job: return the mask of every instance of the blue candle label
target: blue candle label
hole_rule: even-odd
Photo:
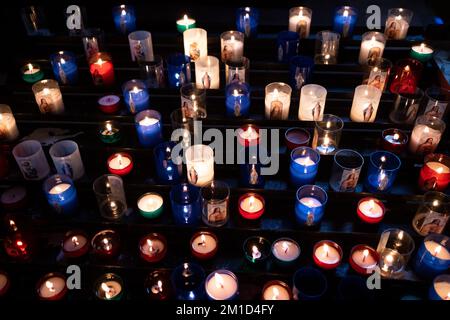
[[[426,106],[424,114],[427,115],[436,117],[440,119],[442,118],[445,112],[448,102],[442,102],[430,100]]]
[[[222,221],[226,220],[227,216],[227,202],[225,201],[221,203],[208,203],[207,206],[207,214],[208,222],[212,224],[216,223],[220,223]]]
[[[343,171],[341,179],[339,183],[339,191],[342,192],[352,191],[356,188],[360,173],[360,169],[353,169],[351,170],[345,170]]]
[[[79,6],[75,5],[71,5],[67,7],[66,12],[68,16],[66,21],[66,25],[69,30],[80,30],[82,27],[81,11]]]

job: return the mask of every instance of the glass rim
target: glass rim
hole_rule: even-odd
[[[293,287],[297,290],[303,295],[307,297],[312,298],[320,297],[324,295],[328,289],[328,282],[326,277],[323,273],[323,272],[313,267],[307,266],[299,268],[294,274],[293,277]],[[300,276],[311,279],[311,276],[314,272],[314,277],[321,283],[323,287],[322,290],[318,290],[319,291],[315,294],[308,294],[304,293],[302,289],[301,289],[296,286],[297,278]],[[318,285],[314,286],[317,290]]]
[[[406,257],[410,256],[415,249],[415,242],[414,240],[408,232],[402,229],[398,228],[387,228],[389,229],[385,229],[381,234],[380,239],[382,238],[384,234],[388,232],[390,233],[389,236],[390,237],[393,232],[397,233],[403,232],[403,235],[402,242],[405,238],[405,234],[406,236],[406,238],[411,246],[411,248],[409,252],[405,253],[400,253],[397,249],[396,251],[403,257],[407,256]],[[385,246],[383,249],[392,249]],[[406,261],[405,262],[408,260],[406,259],[405,258]]]
[[[284,135],[286,140],[292,143],[293,143],[292,141],[288,139],[288,133],[292,131],[301,131],[307,135],[308,139],[300,142],[298,144],[308,143],[310,141],[311,137],[311,135],[309,131],[303,128],[299,127],[291,127],[287,129],[286,130]]]
[[[293,15],[298,15],[298,11],[302,10],[308,13],[309,13],[310,17],[312,14],[312,9],[308,7],[304,6],[297,6],[295,7],[291,7],[289,10],[290,17],[292,12]]]
[[[162,117],[160,112],[157,111],[152,109],[145,109],[147,110],[143,110],[137,113],[134,118],[135,118],[135,123],[137,124],[146,117],[148,116],[154,118],[155,118],[159,121],[157,122],[161,122]]]
[[[304,150],[307,151],[308,151],[310,155],[314,155],[316,157],[316,161],[310,157],[311,160],[315,162],[314,166],[315,165],[317,165],[320,161],[320,157],[321,159],[319,152],[312,148],[307,146],[300,146],[295,148],[291,151],[290,156],[291,161],[295,161],[298,157],[294,157],[298,154],[296,153]],[[309,155],[304,155],[307,156]]]
[[[364,162],[364,157],[358,152],[354,150],[350,149],[339,149],[334,155],[334,163],[343,169],[355,170],[360,169],[363,167],[365,160]],[[356,158],[360,159],[360,165],[355,167],[347,167],[343,165],[340,163],[339,162],[337,158],[338,154],[342,152],[347,152],[352,153],[352,157],[356,159]]]
[[[24,140],[16,145],[12,150],[13,156],[20,159],[33,157],[37,155],[42,150],[42,146],[40,142],[36,140]],[[23,150],[18,150],[23,148],[29,148],[32,150],[29,152],[23,152]]]
[[[200,188],[200,192],[201,198],[209,203],[220,203],[229,199],[230,193],[230,188],[228,184],[225,181],[221,180],[212,180],[212,181],[207,184],[207,185],[203,186]],[[207,188],[211,188],[212,183],[213,185],[214,183],[214,188],[217,188],[225,191],[224,196],[219,198],[206,199],[203,194],[206,190]]]
[[[51,157],[62,158],[67,158],[74,154],[79,149],[78,145],[75,141],[71,140],[62,140],[55,143],[50,147],[49,152],[49,153]],[[58,152],[61,150],[57,148],[63,148],[64,154],[65,155],[60,155],[62,154]],[[65,150],[68,149],[69,151]]]
[[[101,195],[108,195],[108,193],[101,192],[100,190],[97,190],[99,186],[99,183],[103,180],[109,180],[110,177],[116,180],[116,181],[120,181],[122,188],[123,186],[123,180],[119,175],[108,173],[109,174],[104,174],[94,180],[93,185],[93,189],[94,193]]]
[[[292,87],[288,84],[284,82],[271,82],[265,86],[265,93],[271,89],[276,89],[280,91],[282,91],[288,94],[292,94]],[[274,87],[276,88],[273,88]]]
[[[244,33],[236,30],[227,30],[229,31],[225,31],[220,34],[220,39],[223,40],[229,40],[224,38],[229,35],[231,35],[229,36],[236,35],[241,39],[236,39],[238,40],[242,40],[243,42],[245,37]]]
[[[323,131],[330,132],[335,132],[342,131],[342,130],[344,126],[344,121],[339,117],[335,115],[331,114],[324,114],[322,120],[319,121],[315,121],[315,127]],[[324,119],[329,118],[337,121],[334,122],[339,126],[333,129],[331,128],[322,127],[321,124],[325,124],[329,121],[332,121],[330,120],[325,121],[327,120]]]
[[[402,93],[398,93],[396,94],[398,97],[410,100],[412,99],[416,100],[421,99],[424,97],[424,92],[421,88],[417,87],[416,86],[416,91],[415,89],[414,93],[405,93],[407,92]]]
[[[340,39],[340,34],[331,30],[323,30],[316,33],[316,38],[317,40],[321,40],[321,36],[324,34],[329,34],[333,36],[335,38],[331,39],[328,40],[332,41],[339,41]]]
[[[206,97],[206,89],[197,86],[195,82],[190,82],[188,83],[184,83],[180,88],[180,93],[182,97],[189,97],[194,94],[198,97]],[[192,92],[188,93],[184,92],[187,90],[189,90]]]
[[[450,93],[450,90],[446,89],[442,87],[429,87],[424,92],[427,98],[434,101],[449,102],[450,100],[448,97]],[[439,99],[442,97],[444,99]],[[434,91],[436,92],[431,92]]]
[[[374,163],[374,156],[377,154],[386,154],[397,163],[397,165],[390,169],[383,168],[384,171],[387,172],[392,172],[398,170],[401,166],[401,161],[399,157],[395,154],[391,152],[378,150],[373,152],[369,155],[370,160],[370,164],[374,167],[379,168],[379,166]]]
[[[317,189],[324,195],[325,199],[323,202],[321,202],[323,208],[325,206],[328,200],[328,195],[326,191],[321,187],[317,185],[315,185],[307,184],[307,185],[300,186],[296,192],[296,198],[298,203],[300,203],[300,199],[301,199],[299,196],[300,191],[307,188],[314,188],[314,190]]]

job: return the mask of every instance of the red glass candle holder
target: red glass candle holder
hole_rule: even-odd
[[[323,240],[316,243],[313,249],[313,259],[316,265],[321,268],[328,270],[336,268],[341,262],[343,254],[341,247],[336,243],[330,240]]]
[[[100,258],[112,258],[116,257],[119,253],[120,247],[120,238],[117,232],[107,229],[109,230],[103,230],[94,235],[91,241],[92,254]]]
[[[404,59],[398,61],[395,66],[395,70],[393,74],[393,78],[391,82],[390,89],[391,92],[397,94],[415,94],[417,86],[422,72],[423,66],[421,62],[417,60],[413,59]]]
[[[238,143],[244,147],[255,146],[259,144],[259,129],[257,126],[250,124],[240,127],[237,131],[237,135]]]
[[[254,220],[259,219],[263,215],[265,208],[265,202],[264,198],[260,195],[255,193],[246,193],[239,198],[238,202],[239,212],[242,217],[249,220]]]
[[[9,277],[7,273],[1,270],[0,271],[0,285],[1,285],[3,281],[3,285],[1,286],[0,287],[0,297],[5,296],[8,291],[10,287],[10,282]]]
[[[216,254],[218,250],[218,239],[216,235],[210,232],[206,231],[199,231],[193,235],[190,241],[190,246],[192,255],[198,259],[205,260],[213,258]]]
[[[353,270],[362,275],[370,275],[376,266],[378,265],[379,257],[378,253],[372,247],[365,245],[357,245],[352,248],[349,259],[349,263]]]
[[[133,168],[133,160],[130,154],[122,152],[118,153],[116,153],[110,156],[107,161],[108,169],[111,174],[115,174],[120,176],[124,176],[129,174]]]
[[[5,190],[2,194],[0,198],[0,202],[4,210],[9,211],[16,211],[24,209],[27,207],[28,201],[27,188],[20,186],[15,186]]]
[[[266,282],[263,288],[262,293],[262,300],[292,300],[293,298],[292,291],[288,285],[284,282],[277,280],[272,280],[267,282]],[[268,292],[268,291],[272,291],[273,292]]]
[[[90,245],[87,235],[81,231],[70,231],[66,233],[62,242],[62,250],[66,258],[78,258],[88,253]]]
[[[290,128],[286,130],[285,135],[285,142],[288,149],[291,150],[301,146],[308,146],[310,141],[310,134],[307,130],[300,128],[299,128],[293,127],[295,128]]]
[[[109,86],[113,85],[115,81],[114,72],[114,67],[111,58],[107,53],[103,52],[99,52],[99,53],[92,55],[89,61],[89,70],[93,79],[94,84],[100,86]]]
[[[147,277],[144,284],[146,295],[149,300],[155,300],[164,301],[170,299],[173,293],[172,283],[170,277],[169,272],[156,270],[150,273]]]
[[[418,185],[421,190],[425,192],[430,191],[443,191],[447,188],[450,181],[450,157],[443,154],[429,154],[425,157],[423,166],[421,169],[419,177]]]
[[[48,273],[41,278],[38,282],[36,287],[36,291],[40,300],[52,301],[56,301],[61,300],[65,297],[68,291],[66,284],[66,279],[63,274],[55,273]]]
[[[359,218],[364,222],[371,224],[379,223],[383,218],[385,214],[386,210],[384,204],[379,200],[375,198],[371,197],[366,197],[361,199],[358,203],[357,208],[357,213]]]
[[[382,132],[382,145],[383,149],[392,152],[396,154],[400,154],[406,149],[408,142],[408,135],[402,131],[398,129],[390,128],[391,129],[387,129]]]
[[[167,242],[164,236],[160,234],[156,233],[151,233],[141,238],[139,242],[139,249],[140,257],[144,260],[151,263],[155,263],[161,261],[165,256],[167,252]]]
[[[101,97],[98,101],[98,106],[101,111],[106,114],[111,114],[115,113],[119,110],[120,106],[120,97],[116,95],[110,94],[112,95],[108,95]]]
[[[19,260],[30,260],[32,251],[31,246],[29,240],[25,239],[20,233],[16,233],[10,236],[9,236],[4,239],[4,247],[6,252],[9,257]]]

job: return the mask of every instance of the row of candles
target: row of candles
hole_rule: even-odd
[[[384,278],[400,278],[404,275],[405,269],[414,250],[414,240],[402,229],[387,229],[382,233],[376,250],[367,245],[355,245],[349,255],[349,265],[358,275],[369,276],[378,267]],[[175,288],[177,298],[193,300],[201,298],[206,293],[208,298],[214,300],[227,300],[236,298],[238,294],[238,277],[229,270],[221,269],[214,271],[204,281],[204,271],[197,263],[185,263],[173,270],[172,281]],[[450,283],[447,275],[442,276],[450,266],[450,239],[443,235],[432,234],[425,238],[417,253],[412,265],[416,274],[424,278],[429,279],[439,279],[439,291],[435,286],[436,280],[433,282],[434,294],[429,298],[445,300],[450,299]],[[271,243],[263,237],[254,236],[244,240],[243,249],[246,260],[253,267],[265,265],[272,256],[280,268],[293,268],[298,265],[301,252],[300,244],[290,238],[281,238]],[[93,255],[109,259],[116,258],[120,252],[120,237],[114,230],[103,230],[94,235],[90,243],[85,233],[77,231],[67,233],[62,243],[62,251],[67,259],[81,258],[91,251]],[[341,264],[343,256],[342,248],[336,243],[330,240],[323,240],[316,243],[313,248],[313,260],[316,266],[324,270],[334,270]],[[139,253],[141,258],[150,263],[156,263],[163,260],[168,250],[165,238],[162,234],[150,233],[139,240]],[[210,231],[200,231],[191,238],[190,245],[192,255],[199,260],[213,259],[218,250],[218,238]],[[64,298],[65,282],[63,276],[52,274],[45,275],[38,286],[38,293],[41,299],[54,300]],[[119,276],[112,274],[106,274],[97,281],[95,287],[97,297],[107,300],[113,300],[124,286]],[[264,286],[263,297],[268,300],[290,300],[292,296],[288,286],[278,282],[271,282],[271,286]],[[154,299],[168,299],[171,291],[165,292],[171,285],[167,279],[162,279],[154,274],[151,275],[153,286],[146,292]],[[17,233],[13,240],[6,239],[5,245],[9,255],[22,258],[29,258],[26,243]],[[9,282],[7,275],[0,271],[0,293],[6,293]],[[299,294],[302,290],[295,285],[298,270],[294,276],[294,298],[309,298]],[[311,282],[316,277],[310,276]],[[16,227],[13,220],[11,226]],[[8,247],[14,245],[18,248]]]

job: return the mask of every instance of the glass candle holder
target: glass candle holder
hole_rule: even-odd
[[[135,79],[128,81],[122,86],[123,98],[128,110],[131,114],[135,114],[149,108],[150,97],[145,84],[143,81]]]
[[[0,197],[0,203],[2,208],[6,211],[11,212],[18,211],[22,210],[26,208],[29,200],[28,193],[26,188],[22,186],[15,186],[8,188],[4,191]]]
[[[325,106],[327,91],[324,87],[314,84],[309,84],[302,87],[300,93],[300,99],[298,115],[299,120],[304,121],[318,121],[322,120]]]
[[[357,11],[355,8],[348,6],[343,6],[336,9],[335,13],[334,22],[334,26],[333,31],[339,33],[344,39],[352,35],[354,27],[356,23],[357,19]]]
[[[412,224],[416,232],[422,236],[426,236],[432,233],[440,234],[444,231],[450,215],[450,198],[446,194],[436,191],[428,191],[424,196],[421,204],[418,208],[412,222]]]
[[[161,115],[158,111],[152,110],[143,110],[138,113],[135,117],[135,125],[139,141],[142,146],[147,147],[152,147],[158,144],[162,141],[162,134]]]
[[[388,10],[388,16],[385,25],[385,29],[384,33],[388,39],[397,40],[401,40],[406,38],[409,26],[413,16],[413,12],[411,10],[403,8],[392,8]]]
[[[131,57],[132,61],[138,61],[136,62],[145,61],[153,61],[154,59],[152,39],[151,33],[147,31],[139,30],[141,31],[135,31],[128,34],[128,38],[129,42]]]
[[[335,269],[341,262],[343,256],[343,252],[341,247],[337,243],[330,240],[323,240],[318,242],[314,245],[313,252],[313,259],[316,265],[321,268],[327,270]]]
[[[116,220],[121,218],[125,214],[127,210],[127,206],[126,199],[124,191],[122,178],[116,175],[110,174],[105,174],[96,179],[93,184],[93,189],[96,196],[97,201],[100,213],[104,218],[111,220]]]
[[[28,63],[21,68],[22,79],[26,82],[32,84],[44,78],[44,73],[39,65],[35,63]]]
[[[446,272],[450,266],[450,238],[441,234],[429,234],[424,240],[417,253],[414,263],[414,271],[420,276],[427,279],[431,279],[438,275]]]
[[[431,87],[425,90],[425,95],[426,103],[424,111],[424,115],[434,116],[434,117],[442,119],[446,112],[449,102],[449,97],[450,91],[447,89],[435,87]]]
[[[351,250],[349,259],[349,263],[353,270],[359,274],[366,276],[372,274],[378,265],[379,259],[378,253],[374,249],[369,246],[365,245],[356,245]]]
[[[184,54],[180,53],[176,53],[168,56],[167,61],[167,65],[168,83],[171,88],[178,88],[182,86],[187,83],[191,83],[191,66],[190,61],[191,63],[190,57]]]
[[[450,182],[450,158],[443,154],[427,154],[424,160],[424,164],[420,172],[418,183],[419,188],[423,191],[429,191],[433,190],[438,191],[444,191],[447,187]]]
[[[337,58],[339,50],[339,45],[340,35],[337,33],[329,31],[322,31],[317,33],[316,38],[315,51],[315,55],[314,60],[316,64],[337,64]]]
[[[314,67],[314,61],[311,57],[298,55],[291,58],[290,63],[290,82],[292,87],[298,90],[300,90],[303,86],[311,81],[312,74]]]
[[[356,188],[360,174],[362,168],[364,163],[364,159],[361,154],[356,151],[348,149],[343,149],[336,152],[334,156],[334,160],[332,172],[329,183],[332,189],[337,192],[354,192]]]
[[[75,213],[78,209],[78,203],[77,192],[75,187],[72,181],[68,176],[57,174],[51,176],[44,181],[43,187],[48,203],[57,214],[66,215],[70,215]]]
[[[190,118],[186,117],[183,109],[181,108],[173,110],[170,116],[171,120],[171,124],[172,130],[181,129],[183,133],[183,138],[182,136],[183,143],[183,147],[186,148],[191,145],[191,138],[194,134],[194,124],[195,118]]]
[[[152,61],[141,61],[139,64],[140,71],[141,73],[141,77],[148,88],[166,88],[166,80],[163,61],[160,55],[155,55]]]
[[[415,249],[415,245],[414,241],[408,233],[400,229],[387,229],[382,233],[378,244],[377,251],[379,255],[379,265],[382,276],[386,278],[401,278],[412,253]]]
[[[355,90],[350,116],[351,120],[355,122],[374,122],[376,117],[377,112],[379,103],[381,98],[382,92],[381,90],[373,86],[365,85],[360,85],[355,88]]]
[[[31,36],[50,36],[51,34],[48,27],[45,14],[42,7],[36,6],[28,6],[21,9],[21,14],[23,23],[28,35]]]
[[[360,219],[364,222],[371,224],[380,223],[383,218],[386,212],[384,204],[379,200],[373,197],[367,197],[360,199],[357,205],[357,214]]]
[[[314,136],[312,144],[312,148],[317,150],[321,154],[330,154],[336,151],[338,147],[344,123],[341,118],[334,115],[328,114],[324,114],[322,121],[315,121],[315,127]]]
[[[289,31],[293,32],[298,33],[300,39],[308,38],[310,33],[310,29],[312,16],[312,9],[305,7],[301,6],[299,7],[294,7],[289,10]]]
[[[415,89],[414,93],[397,93],[394,103],[394,107],[391,112],[389,116],[391,122],[399,124],[413,124],[415,120],[418,113],[421,102],[424,95],[423,91],[419,88]]]
[[[183,113],[183,117],[188,118],[206,118],[207,114],[206,107],[206,90],[202,86],[198,86],[194,83],[187,83],[181,87],[180,91],[181,101],[181,109]]]
[[[230,61],[237,62],[241,61],[243,57],[244,47],[244,33],[237,31],[228,31],[224,32],[220,35],[221,45],[221,61],[224,62]]]
[[[201,218],[201,213],[200,194],[199,189],[191,185],[184,183],[176,185],[171,188],[170,196],[173,216],[176,224],[181,225],[197,225]]]
[[[98,99],[97,102],[100,111],[106,114],[113,114],[115,113],[121,108],[120,97],[112,94],[113,95],[106,95]]]
[[[290,178],[292,185],[298,188],[299,187],[304,185],[313,183],[317,174],[319,164],[320,160],[320,156],[318,152],[311,148],[307,147],[298,147],[291,152],[290,171]]]
[[[1,270],[0,271],[0,297],[2,297],[6,295],[9,290],[11,284],[9,279],[9,275],[5,272]]]
[[[183,33],[184,52],[186,56],[189,56],[192,61],[196,61],[198,59],[202,57],[208,57],[207,42],[207,31],[203,29],[199,28],[193,28],[185,31]]]
[[[84,166],[82,161],[77,143],[73,141],[69,140],[64,140],[56,143],[49,149],[49,153],[52,159],[57,172],[60,174],[66,175],[75,181],[79,179],[84,176],[85,172]]]
[[[230,61],[225,62],[225,82],[227,85],[233,82],[240,82],[249,83],[249,77],[250,61],[247,57],[243,57],[238,61],[234,62]]]
[[[156,233],[151,233],[146,235],[140,239],[139,244],[139,249],[140,257],[147,262],[152,263],[156,263],[164,259],[166,255],[167,251],[167,243],[166,239],[163,235]]]
[[[408,142],[408,135],[404,132],[398,129],[391,128],[383,130],[381,144],[384,150],[392,152],[396,154],[401,154],[406,149]]]
[[[202,200],[202,219],[205,224],[212,227],[218,227],[222,226],[226,224],[229,218],[228,206],[230,191],[229,187],[227,183],[220,181],[214,180],[208,184],[202,187],[200,192]]]
[[[238,143],[242,146],[247,147],[253,147],[259,145],[259,127],[256,127],[258,126],[251,124],[247,124],[249,125],[244,125],[240,127],[240,128],[236,130]],[[251,149],[251,151],[256,151],[255,149]],[[253,162],[257,164],[257,161]],[[256,154],[251,154],[254,155]]]
[[[289,286],[284,282],[277,280],[271,280],[266,283],[263,288],[262,293],[262,300],[266,301],[271,300],[292,300],[292,292]]]
[[[16,145],[13,149],[12,153],[16,161],[25,180],[40,180],[48,176],[50,172],[50,168],[42,148],[40,142],[35,140],[26,140]]]
[[[406,93],[411,94],[415,93],[420,79],[423,67],[422,63],[417,60],[413,59],[403,59],[396,62],[393,75],[394,75],[390,85],[390,89],[391,93],[404,94]]]
[[[376,151],[370,154],[370,158],[366,181],[366,189],[370,192],[385,192],[389,191],[392,186],[394,182],[398,172],[401,165],[401,160],[394,154],[390,152],[386,151]]]
[[[107,301],[116,301],[121,300],[124,294],[124,284],[120,276],[116,274],[112,273],[106,273],[98,278],[95,282],[93,286],[95,296],[100,300]]]
[[[185,31],[196,27],[196,20],[191,18],[190,18],[185,14],[182,19],[177,20],[176,23],[178,32],[182,33]]]
[[[113,230],[107,229],[99,232],[95,234],[91,240],[91,244],[92,252],[95,257],[107,259],[114,258],[118,256],[120,252],[120,238],[117,232]]]
[[[17,127],[15,118],[9,106],[5,104],[0,104],[0,141],[13,141],[17,139],[19,135],[19,132]]]
[[[215,57],[211,56],[202,57],[198,58],[195,62],[195,71],[196,85],[201,88],[208,89],[219,89],[220,85],[220,74],[219,59]]]
[[[149,273],[145,280],[144,285],[146,296],[149,300],[153,300],[164,301],[170,299],[173,294],[173,290],[171,282],[169,277],[171,277],[167,271],[162,271],[156,270]]]
[[[64,236],[64,238],[61,244],[62,250],[65,258],[71,258],[73,259],[81,257],[87,254],[90,248],[90,244],[87,236],[84,232],[80,231],[68,231]]]
[[[441,274],[443,275],[438,275],[433,281],[430,287],[428,296],[430,300],[449,300],[450,298],[450,275],[446,274]]]
[[[81,32],[83,32],[82,37],[83,46],[86,58],[88,62],[90,61],[91,57],[92,57],[100,52],[101,46],[104,42],[104,34],[102,30],[98,28],[88,28],[90,29],[85,29]]]
[[[199,264],[191,263],[184,263],[175,268],[172,273],[171,277],[172,285],[175,289],[176,298],[179,300],[200,300],[204,298],[205,292],[204,287],[205,273],[203,269]]]
[[[191,250],[192,255],[198,259],[202,260],[206,260],[211,259],[215,256],[218,250],[218,239],[216,235],[210,232],[206,231],[199,231],[193,235],[190,242]]]
[[[283,31],[278,34],[277,41],[277,53],[278,61],[284,63],[288,63],[292,57],[296,56],[298,52],[298,48],[300,39],[298,33],[290,31]]]
[[[328,288],[327,278],[325,276],[322,272],[314,268],[310,267],[302,267],[296,271],[293,277],[293,296],[294,300],[319,300],[326,292]]]
[[[113,18],[116,29],[120,33],[125,35],[135,30],[136,28],[136,20],[135,11],[133,6],[127,5],[122,4],[113,8]]]
[[[411,47],[410,56],[412,58],[420,61],[423,63],[425,63],[431,59],[434,51],[432,47],[424,43],[419,44],[421,45],[415,45]]]
[[[250,87],[246,83],[238,81],[234,81],[229,84],[226,88],[226,112],[228,117],[248,117],[250,110],[250,102],[251,104],[250,95]]]
[[[171,142],[163,142],[159,144],[155,147],[153,151],[156,170],[158,181],[164,184],[174,184],[179,182],[181,178],[182,172],[182,164],[180,159],[172,159],[172,149],[176,146],[175,142],[169,141]]]
[[[103,143],[109,144],[113,144],[118,142],[121,138],[121,133],[120,126],[118,122],[112,120],[108,120],[101,124],[98,131],[99,133],[99,137]]]
[[[78,79],[78,69],[75,54],[71,52],[67,51],[59,51],[59,52],[51,55],[50,60],[55,78],[60,84],[65,85],[71,85],[76,83]]]
[[[273,242],[271,249],[272,254],[275,258],[275,262],[282,267],[286,267],[295,265],[298,260],[300,256],[301,250],[299,244],[294,240],[290,238],[279,238]]]
[[[239,213],[244,219],[253,220],[259,219],[263,214],[265,210],[265,202],[264,198],[260,195],[255,193],[246,193],[240,197],[238,201]]]
[[[446,124],[442,120],[432,116],[424,115],[420,115],[416,120],[415,125],[411,134],[409,145],[409,149],[411,153],[418,155],[425,155],[434,152],[441,139],[441,137],[446,128]]]
[[[222,269],[215,271],[208,275],[205,281],[205,289],[207,297],[211,300],[233,300],[237,298],[238,294],[238,280],[235,274],[228,270]]]
[[[163,204],[164,202],[162,196],[156,193],[152,192],[148,192],[139,197],[137,201],[137,206],[141,215],[146,218],[151,219],[157,218],[162,214],[163,210]]]
[[[37,294],[40,300],[51,301],[56,301],[63,300],[67,294],[68,290],[66,283],[66,278],[62,274],[56,273],[48,273],[41,278],[37,283],[36,288]]]
[[[100,52],[92,55],[89,61],[89,70],[93,80],[94,85],[99,86],[111,86],[115,83],[114,68],[113,63],[110,55],[104,52]]]
[[[265,88],[265,115],[266,119],[275,120],[285,120],[288,118],[291,99],[292,90],[290,86],[284,83],[280,82],[269,83]]]
[[[112,174],[114,174],[120,176],[125,176],[129,174],[132,170],[134,165],[132,156],[128,153],[123,152],[119,152],[111,155],[107,160],[107,165],[108,171]]]
[[[367,66],[365,66],[363,80],[362,84],[366,84],[370,86],[373,86],[383,91],[385,90],[389,77],[392,66],[391,61],[383,58],[378,58],[376,59],[369,60]]]
[[[14,232],[16,233],[10,233],[10,236],[5,236],[3,246],[6,253],[9,257],[19,261],[29,261],[32,257],[34,249],[30,239],[26,239],[21,233]]]
[[[320,187],[316,185],[304,185],[297,190],[296,195],[295,214],[297,222],[301,225],[307,226],[311,226],[319,224],[324,214],[325,208],[328,198],[326,191]]]
[[[366,65],[371,62],[378,59],[382,58],[386,42],[385,34],[379,32],[371,31],[363,34],[361,44],[359,55],[359,63],[362,65]]]
[[[256,148],[252,146],[248,149],[249,155],[249,159],[244,163],[239,165],[240,169],[240,178],[239,182],[242,187],[251,188],[263,188],[265,183],[265,179],[263,175],[261,175],[261,169],[263,166],[259,160],[257,153]]]
[[[199,186],[199,187],[207,185],[213,180],[214,176],[214,151],[210,146],[204,145],[193,145],[186,149],[185,153],[186,167],[188,178],[189,183],[195,186]]]
[[[271,246],[270,242],[266,239],[262,237],[258,236],[254,236],[247,238],[244,242],[243,246],[244,254],[247,260],[254,265],[260,266],[265,264],[271,253]]]
[[[61,92],[57,81],[50,79],[47,79],[36,82],[32,87],[32,90],[34,94],[36,102],[38,106],[41,113],[44,114],[48,113],[55,114],[59,114],[64,112],[64,105]]]
[[[310,141],[310,133],[306,130],[301,128],[293,127],[295,128],[290,128],[286,130],[285,135],[285,143],[289,151],[299,147],[304,146],[308,146]]]
[[[247,37],[253,37],[257,35],[257,29],[259,22],[259,10],[256,8],[245,7],[241,7],[236,10],[236,26],[237,30],[243,33]]]

